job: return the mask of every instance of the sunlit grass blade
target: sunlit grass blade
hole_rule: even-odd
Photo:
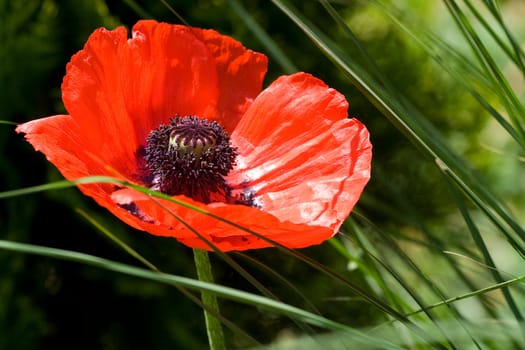
[[[426,310],[448,305],[457,301],[458,301],[474,297],[504,288],[507,288],[525,282],[525,275],[506,280],[502,282],[483,288],[467,293],[453,297],[448,299],[425,307]],[[423,312],[422,308],[406,315],[411,316]]]
[[[448,174],[456,179],[459,186],[466,192],[477,205],[491,209],[486,211],[489,218],[501,229],[502,233],[518,247],[520,251],[525,252],[525,231],[489,189],[489,185],[481,181],[478,176],[471,171],[469,166],[455,154],[441,139],[438,132],[432,127],[408,101],[399,99],[397,95],[393,96],[379,83],[375,81],[364,71],[347,55],[313,24],[305,18],[288,4],[281,0],[272,0],[333,62],[346,74],[348,78],[379,111],[426,155],[440,164],[444,164]]]
[[[0,124],[4,125],[8,125],[15,126],[18,124],[16,123],[11,121],[5,120],[0,120]]]
[[[66,180],[53,182],[45,184],[29,187],[1,192],[0,193],[0,199],[2,199],[19,196],[54,190],[58,190],[78,186],[78,185],[104,183],[113,184],[130,188],[153,197],[167,200],[184,207],[206,215],[211,216],[212,214],[200,208],[185,202],[173,198],[160,192],[151,190],[147,188],[122,180],[108,176],[88,176],[72,181]]]
[[[426,305],[424,298],[421,294],[422,287],[426,285],[429,291],[434,294],[440,299],[446,299],[445,294],[419,267],[388,235],[382,234],[381,238],[384,244],[388,246],[391,253],[397,255],[399,259],[394,260],[395,262],[386,261],[381,259],[378,251],[372,251],[373,247],[368,241],[367,237],[358,229],[357,225],[351,224],[351,231],[359,244],[371,260],[373,265],[379,265],[376,269],[379,273],[380,269],[390,276],[408,295],[421,309]],[[440,333],[440,338],[446,340],[451,347],[454,347],[452,340],[441,327],[439,322],[440,317],[429,312],[424,315],[436,326]],[[385,284],[385,288],[384,293],[389,295],[398,305],[403,305],[407,311],[408,301],[402,301],[395,293],[390,291],[392,288],[392,283]],[[416,274],[418,285],[417,289],[406,279],[400,271],[404,266]],[[463,325],[463,318],[452,305],[450,309],[452,317],[456,319],[461,327],[468,333],[468,330]],[[475,346],[480,348],[475,339],[471,339]],[[413,277],[407,277],[413,280]]]
[[[241,303],[256,306],[326,329],[334,331],[341,331],[350,335],[357,341],[384,349],[403,349],[390,342],[375,338],[350,327],[290,305],[261,296],[219,285],[170,274],[155,272],[87,254],[71,251],[53,248],[0,240],[0,248],[7,251],[38,255],[75,262],[119,273],[173,286],[181,286],[193,290],[209,292],[224,298]]]
[[[525,135],[525,131],[522,124],[525,117],[525,108],[519,100],[510,86],[508,82],[479,36],[477,34],[469,20],[454,0],[447,0],[445,2],[450,12],[458,27],[469,44],[479,63],[486,74],[493,81],[492,85],[499,96],[501,101],[505,106],[510,118],[513,122],[515,128],[519,131],[521,135]]]
[[[221,221],[271,243],[279,250],[296,258],[319,271],[341,282],[364,299],[408,326],[408,327],[425,340],[425,335],[420,333],[416,325],[412,324],[401,314],[348,279],[313,259],[297,251],[285,247],[269,239],[260,233],[256,232],[236,223],[179,200],[173,198],[165,194],[117,179],[105,176],[92,176],[73,181],[63,181],[22,189],[3,192],[0,192],[0,199],[21,195],[25,195],[42,191],[51,190],[75,186],[80,184],[99,183],[111,183],[131,188],[151,196],[153,201],[155,198],[167,200],[200,213],[214,219]],[[196,234],[198,234],[191,226],[186,224],[187,227]],[[184,220],[177,216],[177,220],[184,224]],[[210,247],[215,248],[213,244],[210,242]],[[249,273],[245,278],[250,278]]]
[[[525,151],[525,135],[522,128],[516,128],[494,107],[492,102],[483,97],[480,87],[484,90],[488,90],[491,94],[499,94],[499,89],[481,69],[462,53],[432,33],[428,32],[423,28],[417,27],[417,30],[412,30],[400,19],[397,11],[391,7],[382,6],[379,2],[375,2],[382,11],[386,15],[416,43],[425,50],[430,57],[453,77],[457,83],[464,87],[507,132]],[[346,24],[342,23],[340,19],[335,19],[338,23],[346,28]],[[391,92],[396,90],[389,89]]]
[[[525,76],[525,65],[523,61],[525,54],[523,50],[513,34],[503,20],[501,13],[496,3],[492,1],[485,1],[483,2],[505,33],[514,51],[515,56],[515,62],[517,66]],[[471,5],[471,1],[466,1],[469,7],[475,9],[475,7]]]
[[[451,192],[453,192],[456,204],[460,211],[472,237],[483,257],[485,264],[490,268],[489,270],[497,283],[502,283],[504,280],[498,270],[485,242],[474,221],[471,217],[459,194],[454,186],[450,186]],[[524,325],[524,319],[515,300],[514,300],[509,289],[505,287],[501,289],[501,291],[511,311],[519,324]],[[525,328],[523,328],[523,335],[525,340]]]
[[[41,192],[61,189],[68,188],[76,186],[76,184],[70,181],[64,180],[65,181],[60,181],[29,187],[14,190],[10,190],[2,192],[0,192],[0,199],[4,199],[12,197],[21,196]]]
[[[462,0],[468,7],[470,11],[478,21],[494,40],[505,54],[513,61],[523,74],[525,74],[525,67],[522,60],[523,53],[512,34],[507,27],[501,17],[499,12],[496,7],[489,2],[485,2],[485,5],[490,11],[506,35],[512,47],[510,47],[505,43],[495,31],[492,25],[488,23],[488,22],[478,10],[476,6],[474,6],[470,0]]]

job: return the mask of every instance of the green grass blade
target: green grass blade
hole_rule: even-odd
[[[445,2],[459,29],[460,29],[483,69],[493,82],[493,87],[498,94],[502,103],[505,105],[510,117],[514,124],[514,126],[519,132],[525,139],[525,131],[522,124],[525,117],[525,109],[517,97],[486,47],[473,28],[467,17],[461,10],[454,0],[446,0]]]
[[[150,269],[150,270],[160,272],[160,270],[153,264],[131,247],[105,227],[99,223],[87,213],[81,209],[76,208],[76,212],[78,213],[91,224],[101,232],[104,236],[108,238],[124,251]]]
[[[468,8],[482,26],[490,35],[505,54],[512,60],[522,73],[525,73],[525,67],[522,60],[519,46],[503,21],[497,10],[486,2],[486,7],[489,9],[500,26],[500,28],[504,30],[508,40],[510,41],[511,47],[507,46],[495,31],[492,25],[488,23],[488,22],[472,3],[470,0],[462,0],[468,7]]]
[[[17,126],[18,124],[15,122],[10,121],[6,120],[0,120],[0,124],[5,125]]]
[[[501,13],[498,7],[495,2],[489,1],[484,1],[484,3],[505,33],[506,36],[511,45],[514,52],[514,56],[509,54],[509,57],[512,57],[516,65],[521,71],[525,76],[525,65],[523,61],[525,54],[522,48],[503,20]],[[466,1],[471,11],[475,11],[475,6],[471,5],[471,1]],[[490,24],[487,29],[487,31],[490,27]]]
[[[458,192],[453,186],[449,186],[454,195],[457,207],[458,207],[465,221],[474,241],[482,254],[485,264],[490,268],[489,271],[491,272],[494,279],[497,283],[502,283],[504,280],[500,274],[491,255],[485,242],[474,221],[471,217]],[[501,291],[511,311],[519,324],[524,325],[524,319],[518,307],[517,303],[512,296],[509,289],[504,286]],[[523,335],[525,340],[525,328],[523,328]]]
[[[75,262],[127,275],[174,286],[181,286],[192,290],[209,292],[221,297],[244,304],[253,305],[288,316],[325,329],[347,333],[364,344],[377,346],[383,349],[403,349],[392,343],[369,336],[359,331],[347,326],[281,302],[257,295],[235,289],[175,275],[155,272],[87,254],[71,251],[53,248],[0,240],[0,249],[14,252],[38,255]]]
[[[507,288],[525,282],[525,275],[513,278],[496,284],[467,293],[453,297],[448,299],[425,307],[427,310],[439,307],[448,305],[455,302],[466,299],[478,296],[482,294],[486,294],[493,291],[502,289],[503,288]],[[423,310],[418,310],[406,315],[411,316],[423,312]]]
[[[386,15],[404,32],[415,42],[426,51],[428,55],[454,78],[456,82],[465,88],[509,134],[525,151],[525,138],[520,129],[517,129],[503,117],[492,104],[483,97],[479,90],[479,86],[489,90],[494,94],[500,94],[499,89],[495,88],[491,81],[477,65],[472,64],[471,60],[466,57],[460,52],[437,37],[433,34],[426,31],[422,28],[417,27],[417,32],[408,28],[398,17],[398,11],[390,7],[382,6],[379,2],[375,2],[379,9]],[[340,25],[347,26],[339,20],[338,20],[337,21]]]
[[[381,84],[373,80],[370,75],[357,66],[350,57],[345,54],[313,24],[305,19],[294,9],[288,4],[281,0],[272,0],[318,47],[346,74],[349,79],[374,106],[395,126],[419,149],[431,159],[435,160],[437,164],[444,164],[448,174],[456,179],[459,186],[471,196],[473,201],[479,206],[485,207],[485,211],[507,237],[521,251],[525,252],[525,231],[489,190],[488,184],[481,182],[477,175],[472,172],[469,167],[450,150],[441,139],[438,132],[421,116],[419,112],[406,101],[398,99],[398,95],[394,97]]]
[[[239,1],[235,0],[227,0],[228,4],[237,15],[242,22],[249,28],[263,45],[269,54],[281,67],[285,73],[290,74],[299,70],[297,68],[275,41],[254,19]]]
[[[106,237],[146,267],[155,272],[162,272],[159,268],[154,265],[144,257],[105,227],[98,222],[86,212],[80,209],[75,210],[85,219],[96,228]],[[218,319],[235,334],[239,336],[250,344],[255,345],[259,345],[260,343],[232,322],[221,315],[218,311],[202,301],[185,288],[180,286],[176,286],[177,290],[178,290],[193,302],[203,308],[208,313],[213,315],[217,319]]]

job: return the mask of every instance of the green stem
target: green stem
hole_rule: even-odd
[[[210,349],[211,350],[226,350],[224,339],[224,336],[221,323],[219,319],[212,313],[219,314],[219,308],[216,295],[208,292],[202,291],[201,296],[203,304],[208,308],[204,310],[205,321]],[[198,279],[203,282],[214,283],[209,256],[207,251],[198,249],[193,249],[195,263]]]

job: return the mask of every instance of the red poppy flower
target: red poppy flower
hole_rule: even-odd
[[[65,178],[72,180],[94,175],[107,175],[155,189],[249,229],[290,248],[299,248],[321,243],[335,234],[356,203],[370,176],[371,146],[366,128],[358,120],[347,118],[348,103],[341,94],[309,74],[301,73],[280,77],[261,92],[267,61],[265,56],[247,49],[238,42],[215,31],[148,21],[139,21],[134,27],[131,40],[123,27],[113,30],[97,29],[89,38],[84,48],[71,58],[62,86],[63,102],[70,115],[58,115],[32,121],[18,126],[17,132],[25,133],[27,140],[61,171]],[[179,217],[222,251],[262,248],[271,244],[241,229],[166,200],[154,200],[149,196],[131,189],[108,184],[79,185],[80,190],[132,227],[157,235],[173,237],[191,247],[210,249],[209,245],[180,222]]]

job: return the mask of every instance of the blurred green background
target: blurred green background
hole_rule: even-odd
[[[43,257],[0,251],[0,349],[167,349],[199,349],[208,347],[202,310],[174,288],[76,264]],[[469,237],[459,233],[465,226],[459,222],[452,194],[435,164],[427,159],[375,108],[298,28],[275,6],[267,1],[176,0],[168,2],[184,20],[194,26],[214,29],[238,39],[248,48],[268,54],[271,58],[265,86],[278,76],[297,70],[310,72],[346,95],[350,103],[350,115],[358,117],[370,130],[374,147],[373,177],[356,211],[386,235],[385,239],[404,237],[408,241],[425,239],[419,230],[432,230],[440,238],[432,243],[452,241],[468,251]],[[420,109],[454,150],[476,167],[516,212],[523,213],[524,204],[523,163],[515,161],[521,154],[478,103],[419,46],[388,19],[379,8],[366,1],[341,1],[333,4],[398,92]],[[93,30],[101,26],[112,28],[123,25],[129,28],[142,17],[180,24],[179,18],[160,1],[78,0],[0,0],[0,120],[17,123],[65,112],[61,101],[60,86],[69,57],[81,48]],[[74,189],[68,189],[0,200],[0,239],[79,251],[139,266],[137,262],[99,233],[76,209],[81,209],[114,232],[164,271],[195,278],[192,251],[171,239],[154,237],[126,226]],[[284,301],[305,307],[304,302],[285,285],[261,270],[246,257],[251,257],[279,271],[327,316],[354,327],[366,327],[385,317],[380,312],[325,276],[319,276],[297,261],[272,249],[231,255]],[[13,125],[0,124],[0,191],[22,188],[62,179],[58,171],[16,133]],[[223,314],[261,342],[266,343],[301,330],[286,318],[257,309],[224,302],[222,308]],[[444,10],[432,1],[405,1],[400,7],[399,17],[412,26],[435,30],[462,50]],[[356,45],[336,24],[323,7],[316,1],[294,1],[296,8],[351,54]],[[345,274],[365,289],[371,288],[360,270],[349,270],[347,262],[327,244],[301,251],[322,263]],[[250,291],[255,290],[225,263],[212,256],[218,283]],[[280,50],[272,52],[267,42],[251,30],[241,11],[249,13]],[[525,28],[513,14],[525,9],[516,1],[505,1],[505,7],[520,34]],[[505,261],[507,270],[519,273],[522,259]],[[229,347],[241,348],[247,344],[229,333]],[[519,78],[513,88],[523,97],[523,83]],[[507,60],[503,55],[498,62],[505,68]]]

